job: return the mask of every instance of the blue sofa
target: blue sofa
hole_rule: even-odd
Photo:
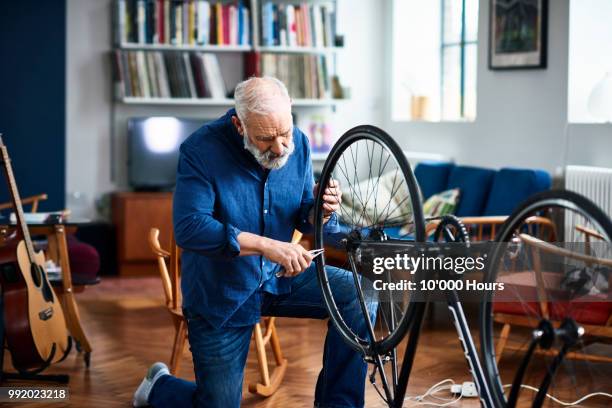
[[[435,194],[449,189],[460,188],[460,199],[455,214],[460,217],[491,216],[509,215],[518,204],[534,193],[545,190],[550,189],[552,180],[550,174],[543,170],[532,169],[506,168],[496,170],[479,167],[457,165],[453,163],[433,162],[421,162],[416,167],[414,172],[425,200]]]

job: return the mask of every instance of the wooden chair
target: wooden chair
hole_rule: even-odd
[[[171,241],[171,251],[163,250],[159,243],[159,232],[158,228],[151,228],[148,241],[152,250],[157,257],[167,308],[175,327],[175,334],[170,361],[170,372],[175,375],[179,368],[179,362],[184,350],[187,333],[187,325],[182,313],[180,297],[180,290],[179,263],[180,249],[175,243],[173,235]],[[253,382],[248,384],[249,391],[264,397],[271,396],[278,388],[284,376],[288,362],[283,356],[275,324],[275,317],[264,317],[261,322],[257,323],[254,328],[253,334],[261,378],[261,382]],[[270,372],[265,346],[270,344],[276,365],[270,374]],[[302,234],[295,230],[292,240],[295,244],[300,241]]]
[[[30,212],[36,213],[38,209],[39,202],[47,199],[48,198],[47,194],[41,194],[37,195],[24,198],[21,200],[24,207],[27,205],[31,205]],[[12,202],[8,202],[0,204],[0,211],[8,209],[13,208]]]
[[[562,319],[569,310],[572,317],[585,329],[584,342],[608,341],[612,341],[612,310],[608,302],[595,299],[591,302],[584,299],[574,305],[579,305],[579,308],[573,308],[572,301],[550,301],[549,297],[555,292],[563,291],[561,284],[562,275],[560,273],[548,272],[543,269],[542,253],[550,254],[580,261],[590,267],[597,265],[612,268],[612,259],[603,259],[592,256],[590,250],[590,243],[593,238],[605,239],[595,231],[576,225],[577,230],[585,234],[585,253],[575,252],[552,244],[526,234],[518,235],[521,241],[531,253],[533,264],[533,271],[518,272],[505,279],[499,279],[507,284],[516,286],[518,290],[535,290],[537,302],[530,302],[529,307],[536,314],[550,320],[557,328],[560,324]],[[496,347],[496,358],[498,363],[505,349],[521,350],[525,347],[516,347],[507,344],[512,325],[535,328],[539,322],[527,313],[521,313],[509,312],[507,303],[502,302],[494,304],[494,321],[503,325]],[[612,362],[612,357],[596,354],[569,352],[566,357],[574,359],[601,362]],[[609,287],[612,288],[612,275],[609,279]],[[602,308],[596,315],[594,308]]]
[[[475,242],[494,239],[498,228],[507,220],[508,216],[477,216],[473,217],[461,217],[460,219],[465,225],[471,240]],[[548,218],[540,216],[530,216],[523,223],[529,228],[533,228],[537,227],[546,229],[549,235],[549,241],[554,242],[557,236],[556,227],[552,220]],[[426,236],[430,236],[436,229],[440,221],[434,220],[426,224]]]

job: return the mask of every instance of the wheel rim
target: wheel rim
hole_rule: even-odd
[[[320,185],[325,185],[331,177],[340,182],[344,204],[338,212],[343,228],[342,233],[331,236],[323,233],[322,213],[320,207],[323,191],[319,192],[315,202],[315,248],[322,248],[332,243],[346,254],[347,258],[356,254],[359,246],[367,242],[400,239],[424,240],[424,223],[418,189],[414,176],[401,150],[391,138],[381,130],[370,126],[360,126],[349,131],[337,142],[324,166]],[[320,257],[315,260],[326,305],[333,323],[348,344],[367,355],[390,352],[404,335],[413,310],[409,301],[403,301],[400,308],[393,300],[379,309],[375,324],[375,336],[374,341],[366,336],[360,336],[351,329],[351,325],[339,311],[333,293],[333,288],[325,269],[325,257]],[[367,274],[357,266],[353,270],[348,259],[343,266],[352,273],[346,279],[355,279],[355,275],[359,275],[359,281],[355,281],[355,295],[358,296],[358,286],[368,294],[372,294],[371,280],[363,277]],[[388,187],[389,197],[382,199],[383,183]],[[400,225],[407,227],[402,232]],[[393,229],[393,235],[386,236]],[[365,163],[365,167],[358,166]]]
[[[578,194],[565,191],[549,191],[535,196],[520,206],[506,222],[496,238],[496,242],[507,242],[507,246],[499,246],[492,254],[487,282],[515,282],[519,275],[535,269],[533,248],[526,244],[515,231],[520,231],[528,237],[536,237],[543,241],[551,240],[549,228],[555,227],[555,234],[559,241],[577,241],[577,235],[573,233],[576,225],[585,225],[601,233],[607,243],[598,247],[591,245],[590,250],[597,252],[608,251],[612,230],[612,225],[604,213],[591,202]],[[495,296],[491,293],[484,299],[481,311],[481,346],[490,385],[498,406],[505,406],[508,389],[503,386],[512,382],[514,373],[510,368],[523,358],[524,350],[513,350],[529,343],[532,328],[511,325],[507,346],[498,365],[495,360],[495,349],[500,337],[495,329],[493,315],[496,311],[500,321],[515,313],[534,323],[546,317],[542,310],[541,303],[529,297],[528,292],[522,292],[524,297],[519,300],[521,310],[507,302],[495,303]],[[565,358],[548,392],[566,402],[572,402],[585,395],[595,391],[612,391],[601,384],[601,378],[612,376],[611,364],[604,365]],[[537,269],[544,271],[547,277],[558,278],[551,274],[557,271],[564,277],[568,270],[579,269],[587,265],[574,264],[575,260],[548,253],[542,256],[545,261]],[[521,383],[538,388],[546,368],[552,361],[553,357],[536,353],[530,362],[529,372]],[[564,317],[581,318],[572,301],[564,309],[555,307],[555,298],[552,290],[546,289],[546,297],[551,296],[547,305],[547,316],[554,320],[560,320]],[[588,348],[584,339],[570,350],[577,356],[586,355]],[[534,392],[522,389],[519,401],[523,402],[536,396]],[[585,250],[584,246],[566,244],[572,251],[580,253]],[[541,216],[553,221],[550,225],[536,217]],[[556,344],[551,350],[556,354],[560,349]],[[595,405],[603,400],[592,400]],[[540,260],[540,251],[536,257]]]

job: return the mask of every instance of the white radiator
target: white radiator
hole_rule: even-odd
[[[586,197],[592,201],[598,206],[612,219],[612,168],[607,168],[571,165],[566,167],[565,176],[565,188],[578,193]],[[566,239],[571,242],[582,241],[585,238],[574,230],[568,231],[566,228]]]

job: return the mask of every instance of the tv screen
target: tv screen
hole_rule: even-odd
[[[169,190],[175,185],[175,181],[180,145],[191,134],[209,120],[205,119],[191,119],[172,117],[144,117],[128,119],[128,181],[131,187],[137,190]]]

